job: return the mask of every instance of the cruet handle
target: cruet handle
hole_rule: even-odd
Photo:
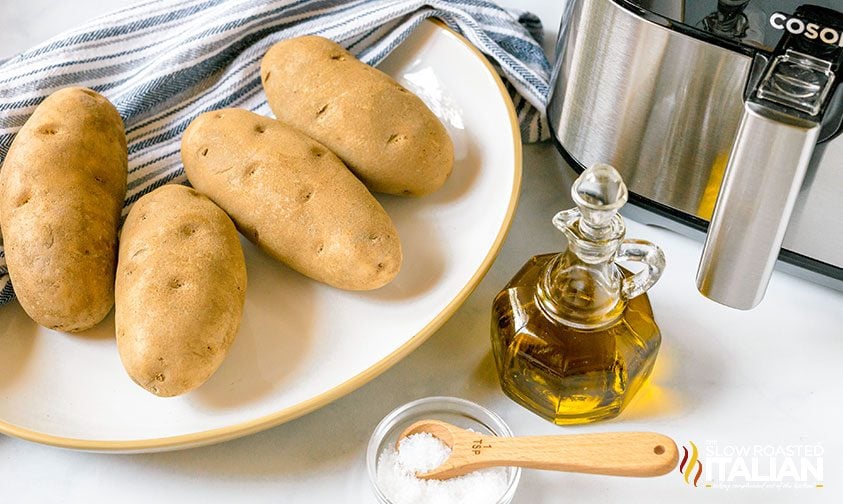
[[[615,262],[639,262],[644,264],[646,268],[622,280],[622,295],[625,300],[634,298],[646,292],[658,281],[665,267],[665,257],[663,251],[657,246],[648,241],[631,239],[622,242],[615,258]]]

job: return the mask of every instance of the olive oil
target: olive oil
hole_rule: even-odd
[[[547,254],[532,258],[496,298],[493,307],[493,344],[503,390],[517,402],[558,424],[583,423],[616,416],[641,386],[652,369],[661,340],[648,299],[643,295],[628,301],[621,317],[606,327],[588,330],[561,325],[545,314],[538,301],[536,286],[541,273],[559,254]]]
[[[661,336],[645,291],[659,278],[664,265],[663,253],[656,246],[642,241],[623,241],[625,227],[616,210],[626,201],[626,189],[616,171],[607,165],[598,165],[583,173],[571,191],[580,208],[558,213],[554,222],[569,238],[566,251],[532,257],[496,297],[493,304],[492,323],[493,351],[502,388],[516,402],[557,424],[576,424],[611,418],[619,414],[650,375],[660,346]],[[647,266],[635,275],[615,264],[615,260],[640,261]]]

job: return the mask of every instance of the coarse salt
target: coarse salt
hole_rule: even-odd
[[[391,443],[382,451],[378,459],[377,472],[378,485],[386,497],[394,504],[496,504],[506,491],[509,483],[508,470],[504,468],[492,468],[475,471],[462,476],[444,480],[423,480],[414,476],[418,472],[426,472],[438,466],[447,459],[451,451],[447,445],[430,433],[417,433],[400,440],[398,451]]]

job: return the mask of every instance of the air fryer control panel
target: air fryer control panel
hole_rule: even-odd
[[[837,45],[843,42],[843,34],[839,27],[829,26],[822,21],[805,22],[803,17],[795,15],[798,9],[805,5],[835,9],[843,8],[842,0],[812,0],[808,1],[780,0],[617,0],[622,4],[662,17],[671,22],[673,28],[683,31],[694,32],[698,36],[719,39],[723,42],[740,45],[750,50],[773,51],[785,33],[797,34],[810,39],[822,40],[830,45]]]

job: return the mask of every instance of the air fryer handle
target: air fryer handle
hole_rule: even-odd
[[[832,121],[834,113],[826,115],[843,71],[843,47],[821,38],[785,31],[759,81],[750,89],[710,224],[697,275],[697,288],[707,297],[734,308],[751,309],[761,301],[772,273],[795,203],[825,119]],[[811,4],[798,7],[794,16],[801,25],[843,31],[843,13]]]
[[[718,302],[739,309],[751,309],[761,301],[772,273],[793,208],[815,146],[820,129],[820,123],[783,114],[778,110],[748,100],[745,107],[723,180],[703,251],[697,277],[697,286],[701,293]]]

